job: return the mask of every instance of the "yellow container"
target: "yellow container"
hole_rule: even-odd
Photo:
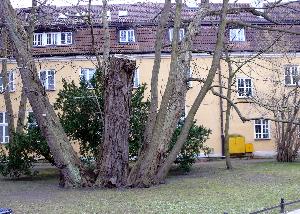
[[[252,143],[248,143],[246,144],[245,145],[246,153],[253,153],[254,151],[254,147]]]
[[[238,136],[234,135],[229,137],[229,153],[232,154],[244,154],[246,150],[245,145],[245,138],[242,136]]]

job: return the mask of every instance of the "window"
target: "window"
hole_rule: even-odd
[[[33,36],[33,46],[42,46],[43,44],[43,34],[41,33],[35,33]]]
[[[33,38],[33,46],[38,46],[55,45],[71,45],[73,42],[73,36],[72,32],[52,32],[48,33],[34,33]]]
[[[44,70],[39,73],[39,77],[41,82],[45,89],[46,90],[55,90],[55,70]]]
[[[119,10],[118,13],[119,18],[120,17],[124,17],[128,16],[128,11],[124,10]]]
[[[29,129],[32,128],[38,127],[38,124],[35,116],[33,112],[31,111],[29,111],[28,114],[28,120],[27,124]]]
[[[46,45],[56,45],[57,44],[57,40],[58,34],[56,33],[47,33],[46,36],[47,40],[46,41]]]
[[[185,30],[182,28],[180,28],[179,31],[179,41],[181,41],[183,39],[185,34]],[[173,39],[173,28],[170,28],[169,31],[169,37],[171,43]]]
[[[93,89],[94,87],[94,85],[91,80],[92,80],[95,75],[96,70],[94,69],[82,68],[80,74],[80,80],[81,82],[86,84],[87,86],[87,88]]]
[[[137,68],[134,73],[133,86],[133,88],[138,88],[140,85],[139,71]]]
[[[119,42],[123,43],[126,42],[135,42],[135,37],[134,30],[120,30],[119,33]]]
[[[14,92],[15,90],[14,76],[14,72],[12,71],[11,70],[8,74],[8,82],[7,86],[4,86],[3,79],[1,75],[0,78],[0,92],[4,92],[5,89],[8,88],[9,92]]]
[[[255,132],[255,139],[270,139],[270,132],[269,121],[264,119],[258,119],[256,120],[255,121],[255,126],[254,124],[255,128],[254,126]]]
[[[298,66],[292,65],[294,66],[285,66],[284,73],[285,71],[285,85],[288,86],[296,86],[299,81],[299,66]]]
[[[62,33],[61,34],[61,45],[68,45],[72,44],[72,33],[70,32],[64,32]]]
[[[107,11],[107,21],[111,21],[111,11]]]
[[[236,42],[234,41],[242,41],[242,42],[246,41],[245,38],[245,31],[242,27],[241,29],[230,29],[230,41]]]
[[[7,113],[5,112],[0,112],[0,143],[7,143],[9,142],[8,125]]]
[[[252,83],[252,79],[248,78],[238,78],[237,80],[237,84],[238,96],[239,98],[243,98],[252,97],[253,95]]]

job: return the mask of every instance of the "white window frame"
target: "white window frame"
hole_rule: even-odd
[[[55,89],[55,79],[56,73],[54,69],[50,69],[48,70],[43,70],[39,72],[39,78],[41,82],[45,89],[45,90],[50,91],[54,91]],[[45,71],[45,78],[43,81],[41,78],[42,75],[40,74],[44,73]],[[53,77],[53,84],[50,83],[49,80],[52,75]]]
[[[46,45],[57,45],[58,43],[58,34],[60,33],[54,32],[49,32],[51,33],[46,33]]]
[[[0,76],[1,82],[0,87],[0,91],[1,93],[4,92],[5,89],[8,89],[9,92],[15,92],[16,85],[15,84],[15,72],[13,71],[9,71],[8,74],[8,83],[5,87],[3,82],[3,78],[4,77]]]
[[[126,30],[120,30],[119,33],[119,42],[122,43],[134,43],[135,41],[135,33],[134,29],[128,29]]]
[[[91,82],[91,79],[95,76],[96,72],[96,69],[94,68],[81,68],[80,73],[80,81],[83,82],[83,80],[86,85],[87,83],[87,88],[89,89],[93,89],[94,87]],[[92,76],[91,74],[92,72]]]
[[[73,43],[73,33],[71,32],[45,32],[43,33],[34,33],[33,36],[33,45],[34,47],[51,46],[70,45],[74,44]],[[63,40],[62,39],[62,35],[65,35],[67,39]]]
[[[73,36],[72,32],[61,32],[60,35],[59,44],[62,45],[69,45],[73,44]],[[63,43],[62,36],[65,35],[65,39]]]
[[[128,11],[126,10],[119,10],[118,13],[119,18],[120,17],[124,17],[128,16]]]
[[[7,114],[6,112],[0,112],[1,115],[2,113],[2,121],[0,121],[0,129],[2,129],[2,140],[0,142],[2,144],[8,143],[9,141],[8,125]]]
[[[179,41],[182,41],[183,37],[184,39],[185,33],[185,29],[184,28],[180,28],[178,34],[179,32]],[[169,35],[169,39],[171,43],[173,39],[173,28],[170,28],[168,32]]]
[[[254,139],[257,140],[270,140],[271,138],[271,125],[269,120],[263,119],[256,119],[258,120],[254,120]],[[260,126],[260,132],[256,132],[256,127],[259,126]],[[266,135],[268,136],[263,136]]]
[[[43,33],[34,33],[33,36],[33,46],[43,46]]]
[[[237,77],[236,83],[237,93],[237,97],[240,98],[249,98],[253,97],[254,93],[253,86],[253,80],[251,78],[247,77]],[[251,94],[247,95],[247,90],[248,92],[250,88],[251,92]],[[249,81],[250,79],[250,85],[251,86],[247,85],[246,81]],[[240,82],[243,81],[243,86],[240,86]],[[244,94],[240,94],[240,89],[242,89],[243,93]]]
[[[246,40],[245,33],[245,29],[243,28],[231,28],[233,29],[229,29],[229,40],[232,42],[245,42]]]
[[[297,65],[288,65],[284,66],[284,82],[285,86],[296,86],[297,84],[297,78],[298,80],[298,85],[300,84],[299,79],[300,81],[300,67]],[[289,83],[286,82],[287,78],[289,79]]]
[[[134,71],[133,82],[133,88],[138,88],[140,85],[140,74],[139,69],[137,69]]]

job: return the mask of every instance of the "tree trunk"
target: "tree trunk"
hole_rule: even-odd
[[[134,70],[136,69],[134,62],[127,59],[117,58],[111,58],[109,71],[105,79],[105,104],[104,113],[105,117],[104,136],[104,141],[102,147],[102,153],[100,163],[101,163],[99,175],[96,182],[96,185],[104,187],[121,187],[126,185],[128,173],[128,163],[129,153],[128,149],[129,147],[128,143],[130,123],[130,103],[132,91],[132,86]]]
[[[157,181],[163,181],[167,175],[168,171],[169,171],[172,164],[175,160],[181,149],[188,136],[190,128],[193,124],[193,120],[196,113],[204,98],[210,89],[214,79],[216,72],[219,67],[222,54],[224,39],[226,23],[226,17],[228,6],[228,0],[224,0],[223,3],[222,12],[220,16],[220,23],[218,31],[217,41],[210,70],[205,81],[192,106],[186,118],[181,132],[173,148],[163,164],[160,167],[156,177]]]
[[[46,140],[54,157],[55,162],[61,172],[62,178],[61,186],[66,186],[79,187],[88,186],[93,182],[93,176],[89,176],[83,167],[78,157],[72,147],[61,125],[59,120],[52,107],[45,91],[39,80],[37,73],[37,69],[30,51],[27,46],[27,36],[20,34],[25,32],[24,27],[20,25],[13,8],[8,0],[3,0],[0,6],[0,15],[7,29],[11,41],[12,41],[16,51],[16,59],[20,67],[20,72],[25,92],[31,105],[42,133]]]
[[[6,110],[6,116],[8,119],[8,126],[9,142],[12,143],[13,141],[14,134],[15,130],[14,121],[14,116],[11,99],[10,96],[9,77],[9,74],[7,70],[7,58],[6,60],[7,55],[8,37],[7,39],[6,29],[4,28],[2,28],[1,35],[1,41],[3,45],[2,50],[3,48],[2,55],[3,59],[2,60],[2,72],[1,72],[3,83],[4,89],[4,98]]]
[[[18,133],[23,133],[24,131],[25,126],[26,110],[27,99],[26,94],[24,87],[22,87],[21,97],[20,99],[18,115],[16,131]]]
[[[143,147],[147,146],[150,142],[152,138],[153,131],[156,121],[158,106],[158,77],[160,68],[161,58],[161,53],[163,42],[163,37],[165,33],[165,28],[170,14],[171,6],[171,0],[165,0],[165,2],[164,7],[162,11],[160,21],[157,30],[155,44],[155,57],[153,66],[152,70],[151,83],[151,99],[149,111],[147,121],[147,125],[145,129]]]
[[[162,100],[155,124],[152,131],[152,136],[150,142],[145,145],[139,155],[137,162],[131,171],[128,180],[128,186],[148,187],[159,182],[155,179],[158,167],[164,159],[170,140],[184,109],[184,103],[187,90],[185,80],[185,74],[183,68],[179,66],[179,62],[178,58],[179,54],[179,34],[178,34],[181,22],[182,1],[178,0],[176,4],[176,8],[174,26],[173,32],[172,51],[170,70],[167,85]]]
[[[229,136],[230,120],[231,110],[231,106],[230,102],[228,101],[227,101],[226,105],[225,122],[225,150],[226,168],[228,169],[233,169],[230,157],[229,148]],[[227,95],[226,95],[228,99],[229,100],[231,100],[232,92],[232,84],[234,76],[233,69],[232,71],[232,66],[230,60],[227,49],[226,51],[225,49],[226,60],[228,67],[228,73],[227,91]]]

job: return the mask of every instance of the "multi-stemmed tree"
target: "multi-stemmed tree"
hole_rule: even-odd
[[[144,136],[144,141],[136,162],[130,171],[128,165],[128,124],[122,123],[129,114],[129,99],[131,92],[130,82],[134,68],[134,63],[126,59],[109,58],[108,27],[106,12],[106,1],[104,1],[103,24],[106,34],[104,51],[93,50],[97,57],[98,67],[107,81],[103,81],[104,88],[109,90],[105,92],[106,114],[104,124],[104,137],[97,171],[92,175],[84,168],[72,147],[59,121],[37,76],[37,69],[33,59],[31,50],[27,48],[28,38],[27,33],[21,24],[9,0],[4,0],[0,6],[1,20],[16,51],[15,57],[18,63],[26,95],[31,105],[42,132],[47,141],[57,166],[61,172],[64,185],[78,187],[94,185],[113,187],[127,186],[136,187],[146,187],[163,182],[172,164],[176,158],[188,136],[190,128],[193,124],[195,114],[208,92],[212,90],[212,84],[220,67],[220,62],[224,54],[225,30],[228,25],[238,25],[263,30],[292,32],[277,28],[256,26],[249,23],[229,19],[229,14],[249,13],[255,16],[259,16],[274,24],[278,24],[278,20],[274,21],[268,14],[268,10],[262,12],[251,7],[229,7],[228,0],[224,0],[221,8],[211,8],[208,2],[201,4],[198,10],[188,24],[186,35],[180,42],[179,31],[182,24],[182,10],[183,4],[182,0],[176,0],[176,4],[172,5],[170,0],[166,0],[158,20],[155,47],[155,58],[152,72],[151,87],[151,104]],[[201,23],[207,17],[218,18],[216,43],[212,55],[212,61],[207,74],[203,79],[197,79],[189,78],[189,72],[193,48],[193,37],[201,31]],[[158,75],[160,71],[161,54],[163,47],[163,32],[169,22],[173,5],[175,9],[173,22],[174,23],[169,74],[165,89],[160,104],[158,92]],[[184,108],[184,101],[188,90],[187,81],[200,81],[202,86],[186,118],[180,134],[172,150],[168,152],[168,146]],[[111,106],[117,100],[119,116],[113,114]],[[270,5],[268,9],[274,8],[279,5],[280,1]],[[122,83],[117,87],[117,79],[123,79]],[[111,92],[124,97],[113,97]],[[93,32],[92,20],[88,20]],[[229,96],[228,105],[232,104]],[[114,125],[108,120],[115,120]],[[116,123],[117,129],[113,130]]]

